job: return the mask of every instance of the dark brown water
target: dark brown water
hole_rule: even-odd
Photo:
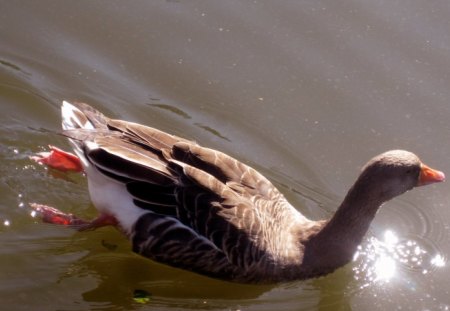
[[[89,202],[85,180],[81,176],[53,173],[29,161],[28,156],[52,144],[68,149],[65,138],[49,133],[60,128],[59,106],[62,99],[86,101],[109,115],[150,125],[224,151],[255,167],[272,180],[297,208],[308,217],[317,219],[331,215],[356,177],[361,166],[372,156],[389,149],[402,148],[417,152],[427,164],[450,174],[450,6],[448,1],[214,1],[0,1],[0,197],[0,301],[2,310],[171,310],[178,309],[242,310],[448,310],[450,306],[449,264],[450,234],[449,183],[419,188],[385,205],[379,213],[354,262],[324,278],[269,287],[238,285],[210,279],[157,264],[131,253],[129,243],[112,228],[80,233],[41,223],[31,216],[27,202],[46,203],[84,217],[95,217],[95,209]],[[142,305],[133,299],[133,291],[140,289],[151,294],[150,301]]]

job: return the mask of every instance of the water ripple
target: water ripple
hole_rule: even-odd
[[[354,258],[356,264],[353,269],[355,275],[355,279],[363,281],[361,287],[366,287],[373,283],[388,282],[395,278],[401,278],[401,272],[406,272],[410,271],[423,274],[429,274],[446,265],[447,259],[432,240],[417,236],[400,238],[394,231],[386,230],[380,240],[375,237],[371,237],[359,246]]]

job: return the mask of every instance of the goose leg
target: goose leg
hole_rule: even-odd
[[[55,208],[46,205],[35,203],[30,203],[31,208],[41,217],[44,222],[54,224],[68,226],[80,231],[91,230],[101,227],[110,225],[115,226],[119,223],[117,221],[113,216],[106,214],[100,214],[98,217],[91,221],[82,219],[72,214],[63,212]],[[54,146],[49,146],[50,151],[37,153],[37,156],[31,156],[30,158],[38,163],[46,165],[54,169],[65,172],[69,171],[76,172],[83,172],[83,168],[80,160],[76,155],[62,150]]]
[[[44,222],[54,224],[68,226],[73,228],[79,231],[92,230],[96,229],[100,227],[112,225],[117,227],[118,223],[115,217],[108,214],[100,214],[98,217],[91,221],[84,220],[72,214],[65,213],[55,208],[46,205],[35,203],[30,203],[31,208],[38,213]]]
[[[75,155],[71,153],[62,150],[54,146],[49,146],[50,150],[51,151],[38,153],[34,156],[29,157],[37,163],[44,164],[55,169],[66,172],[66,171],[81,172],[83,171],[82,165],[80,159]]]

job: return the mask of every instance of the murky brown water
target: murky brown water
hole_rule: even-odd
[[[109,115],[150,125],[195,140],[233,155],[257,168],[273,181],[302,213],[313,219],[327,217],[334,211],[363,164],[374,155],[391,148],[403,148],[416,152],[429,164],[450,174],[450,6],[448,1],[420,1],[214,1],[0,1],[0,190],[0,300],[3,310],[152,310],[187,309],[238,310],[448,310],[450,303],[449,267],[450,235],[449,183],[417,189],[385,205],[377,216],[355,262],[324,278],[270,287],[238,285],[210,279],[156,264],[131,253],[129,243],[112,228],[80,233],[41,223],[31,217],[27,202],[46,203],[85,217],[94,217],[95,209],[90,205],[84,178],[74,175],[55,175],[29,161],[28,156],[50,144],[69,148],[64,138],[47,132],[59,129],[59,104],[62,99],[86,101]],[[144,305],[133,300],[133,292],[138,289],[151,293],[151,300]]]

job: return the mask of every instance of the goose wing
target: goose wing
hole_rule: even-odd
[[[270,274],[277,266],[277,260],[285,255],[279,253],[292,251],[292,247],[283,247],[288,239],[285,234],[298,213],[289,205],[279,191],[263,176],[252,168],[221,152],[202,147],[195,143],[150,127],[119,120],[105,119],[108,131],[67,131],[66,135],[81,144],[85,156],[89,162],[105,175],[125,185],[136,206],[149,211],[136,222],[132,239],[134,250],[156,260],[187,269],[224,278],[258,278],[262,271]],[[284,224],[283,219],[290,222]]]

